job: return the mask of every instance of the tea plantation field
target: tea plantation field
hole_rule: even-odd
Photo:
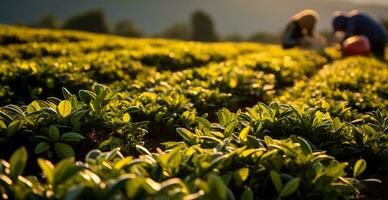
[[[203,43],[156,39],[133,39],[71,31],[44,30],[0,25],[0,199],[244,199],[384,199],[388,183],[388,63],[371,57],[357,57],[341,58],[334,49],[327,49],[323,54],[295,49],[283,51],[279,46],[250,43]]]

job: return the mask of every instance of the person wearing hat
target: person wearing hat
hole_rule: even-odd
[[[356,10],[354,10],[348,13],[340,12],[338,11],[334,13],[334,17],[332,23],[334,32],[343,32],[345,33],[343,38],[340,42],[342,48],[343,46],[343,42],[349,38],[353,36],[365,36],[369,40],[371,52],[377,57],[384,58],[385,54],[386,37],[384,27],[375,20],[365,13],[361,13]]]
[[[287,25],[282,37],[282,48],[287,49],[295,47],[299,47],[303,48],[308,49],[322,50],[325,42],[323,38],[316,33],[314,31],[315,26],[319,20],[319,16],[317,12],[313,10],[308,9],[300,12],[291,17],[290,21]]]

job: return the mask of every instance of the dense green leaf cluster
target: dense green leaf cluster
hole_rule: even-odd
[[[315,199],[323,197],[327,199],[346,198],[351,199],[360,197],[360,189],[369,182],[378,182],[378,180],[359,180],[355,178],[363,172],[366,166],[365,161],[359,160],[355,165],[353,175],[346,175],[345,169],[347,163],[340,162],[322,152],[313,152],[308,143],[302,143],[291,140],[275,140],[266,136],[263,141],[253,136],[251,143],[233,133],[219,141],[212,140],[208,137],[196,135],[197,143],[184,136],[186,144],[182,142],[168,142],[166,151],[159,150],[155,153],[150,152],[142,146],[137,146],[140,155],[136,157],[131,156],[125,157],[116,149],[104,153],[98,150],[90,151],[83,162],[75,162],[71,159],[65,159],[55,165],[46,159],[37,159],[44,178],[33,176],[22,176],[28,157],[26,149],[22,148],[16,151],[8,161],[0,160],[0,189],[3,198],[28,199],[50,199],[54,198],[75,199],[95,198],[100,199],[147,199],[151,198],[164,199],[251,199],[255,198],[276,199],[286,198]]]
[[[388,65],[384,62],[375,59],[362,57],[352,57],[346,59],[340,60],[326,66],[317,74],[308,81],[301,81],[284,93],[280,98],[281,101],[289,103],[302,105],[306,104],[312,107],[320,108],[341,117],[349,119],[356,119],[364,113],[380,109],[385,112],[388,111]]]
[[[91,34],[71,31],[57,31],[53,30],[35,29],[19,27],[6,25],[0,25],[0,44],[3,45],[21,44],[33,42],[75,42],[88,40],[87,39],[89,35],[90,38]]]
[[[370,192],[380,181],[369,178],[376,173],[384,177],[388,169],[388,124],[387,108],[388,65],[382,61],[364,57],[340,59],[333,49],[326,50],[326,55],[297,49],[283,50],[277,46],[246,43],[215,43],[211,44],[155,39],[130,39],[69,31],[57,31],[23,28],[0,25],[0,147],[0,192],[3,199],[249,199],[358,199],[373,196]]]
[[[57,98],[51,97],[47,101],[37,100],[24,107],[20,107],[16,105],[10,105],[0,108],[0,144],[2,148],[0,155],[4,156],[21,146],[26,146],[30,152],[50,158],[55,159],[75,156],[74,148],[80,145],[85,148],[78,148],[78,155],[86,154],[89,149],[97,147],[111,149],[117,146],[121,146],[127,153],[136,144],[141,144],[143,136],[147,132],[146,128],[147,122],[132,122],[124,101],[118,101],[117,93],[101,85],[95,85],[95,93],[85,90],[80,90],[77,96],[72,94],[65,88],[62,90],[65,100],[61,100]]]

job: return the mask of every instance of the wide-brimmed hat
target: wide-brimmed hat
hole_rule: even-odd
[[[319,20],[319,14],[314,10],[310,9],[306,9],[294,15],[292,18],[294,20],[303,28],[311,30],[313,29],[315,25]]]

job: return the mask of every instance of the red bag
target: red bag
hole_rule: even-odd
[[[349,56],[362,55],[367,56],[370,52],[371,49],[369,41],[367,37],[363,36],[359,35],[361,36],[353,36],[346,39],[343,44],[343,55],[345,56]]]

